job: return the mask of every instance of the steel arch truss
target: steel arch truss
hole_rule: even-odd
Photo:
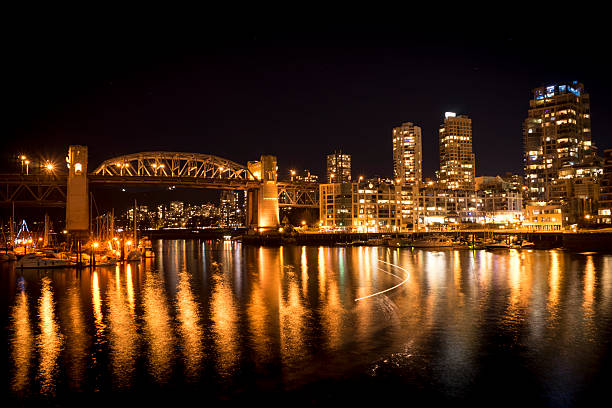
[[[278,182],[278,201],[280,207],[292,207],[315,208],[319,208],[319,187],[317,183]]]
[[[246,166],[216,156],[196,153],[170,152],[141,152],[117,157],[107,160],[95,169],[91,174],[100,176],[141,177],[199,178],[214,179],[253,180],[254,178]]]

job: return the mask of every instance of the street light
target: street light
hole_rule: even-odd
[[[23,175],[23,171],[24,163],[27,159],[28,158],[24,155],[20,155],[19,158],[21,161],[21,172]]]
[[[29,175],[29,166],[30,162],[29,160],[25,160],[26,168],[26,175]]]
[[[294,177],[296,173],[295,170],[290,170],[291,177],[291,181],[294,181]]]
[[[55,165],[51,162],[47,161],[45,165],[45,168],[48,173],[50,173],[54,171]]]

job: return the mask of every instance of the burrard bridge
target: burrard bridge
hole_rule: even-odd
[[[171,152],[144,152],[114,157],[103,162],[92,171],[88,172],[88,154],[86,146],[74,145],[69,147],[67,159],[67,173],[31,174],[0,174],[0,204],[21,206],[66,207],[66,225],[70,232],[86,232],[89,227],[89,189],[91,185],[156,185],[195,188],[241,190],[247,191],[247,226],[264,230],[277,229],[279,222],[279,207],[318,208],[318,184],[301,182],[278,182],[277,177],[277,165],[275,156],[261,156],[259,160],[249,162],[245,165],[212,155],[195,153]]]

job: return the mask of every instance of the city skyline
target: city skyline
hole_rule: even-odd
[[[13,139],[4,142],[3,167],[14,166],[14,154],[35,147],[61,161],[67,144],[88,144],[93,167],[113,155],[154,150],[189,151],[213,154],[243,163],[265,154],[277,155],[280,176],[292,169],[308,169],[323,178],[325,174],[325,155],[338,148],[351,155],[353,176],[393,176],[392,164],[388,159],[392,146],[389,135],[395,125],[410,121],[423,129],[423,178],[433,178],[438,166],[438,129],[443,112],[452,111],[468,115],[473,121],[473,148],[478,161],[475,176],[523,172],[522,127],[529,108],[528,101],[533,88],[574,80],[584,83],[591,95],[593,143],[602,149],[611,144],[608,133],[610,104],[606,95],[612,92],[594,44],[579,36],[565,42],[567,48],[584,50],[580,64],[554,53],[546,58],[533,58],[537,51],[528,39],[511,31],[494,33],[488,38],[465,34],[450,42],[444,35],[405,37],[394,31],[371,31],[342,36],[324,31],[316,35],[289,31],[283,39],[270,32],[238,33],[232,38],[212,37],[188,52],[174,43],[142,43],[138,56],[130,56],[129,37],[124,45],[115,37],[87,37],[92,46],[75,54],[80,42],[59,43],[52,54],[41,44],[21,40],[35,51],[26,55],[16,49],[10,67],[13,79],[7,95],[13,101],[6,126]],[[492,145],[504,150],[503,156],[492,150]]]

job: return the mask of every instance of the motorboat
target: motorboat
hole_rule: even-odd
[[[356,240],[349,243],[353,246],[361,246],[366,245],[366,241],[360,240]]]
[[[32,253],[29,253],[21,257],[16,264],[16,268],[27,269],[63,268],[76,266],[76,262],[72,261],[66,254],[49,252],[36,252]]]
[[[535,247],[535,243],[530,241],[524,240],[522,240],[521,243],[521,248],[533,248]]]
[[[424,248],[445,247],[452,247],[456,244],[452,240],[446,237],[442,236],[435,236],[433,237],[429,237],[421,239],[414,240],[411,245],[414,248]]]

